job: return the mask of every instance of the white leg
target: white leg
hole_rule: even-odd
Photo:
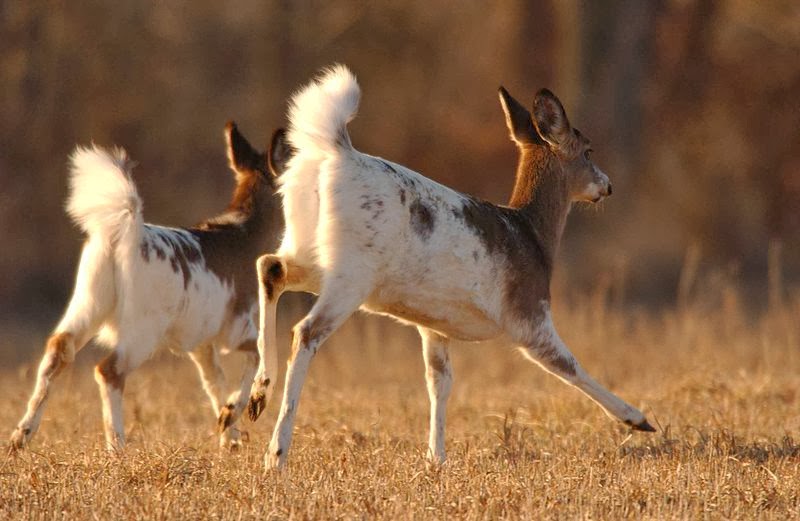
[[[256,265],[259,293],[259,330],[257,344],[259,359],[258,370],[251,386],[248,415],[252,421],[256,421],[265,408],[272,396],[277,379],[277,345],[276,330],[277,304],[286,284],[288,267],[286,262],[276,255],[264,255],[257,260]]]
[[[26,413],[20,421],[12,434],[10,441],[11,450],[16,450],[24,448],[38,429],[49,392],[50,386],[52,382],[66,365],[74,360],[76,349],[73,335],[69,333],[54,333],[48,340],[44,355],[39,365],[35,387],[27,405]]]
[[[198,347],[189,355],[196,367],[201,378],[203,388],[207,395],[215,418],[219,418],[222,413],[227,410],[227,402],[225,402],[225,376],[219,361],[218,351],[213,344],[205,344]],[[235,449],[240,445],[238,429],[223,429],[220,433],[220,447]]]
[[[283,258],[277,255],[264,255],[257,260],[256,265],[258,277],[259,299],[259,328],[257,345],[259,357],[258,371],[252,383],[248,412],[251,421],[256,421],[268,404],[277,381],[277,352],[276,321],[278,300],[285,290],[300,290],[311,291],[319,288],[319,272],[299,265],[289,258]]]
[[[419,330],[422,340],[423,353],[426,371],[426,379],[431,408],[430,413],[429,447],[428,458],[432,463],[440,464],[446,459],[444,438],[447,400],[450,394],[453,379],[451,365],[449,357],[449,339],[431,330],[420,327]]]
[[[67,364],[71,363],[76,355],[94,335],[102,322],[113,308],[114,303],[113,266],[101,241],[89,240],[84,246],[73,293],[66,311],[55,331],[48,339],[43,357],[39,365],[35,387],[27,405],[26,412],[11,435],[10,446],[12,450],[22,449],[28,443],[39,427],[52,382]]]
[[[212,410],[215,416],[219,413],[223,397],[223,390],[225,386],[225,377],[219,362],[218,352],[212,344],[204,344],[197,347],[194,351],[189,353],[189,357],[194,363],[201,378],[202,386],[208,397],[211,404]]]
[[[103,423],[107,449],[111,451],[118,451],[124,448],[125,444],[123,409],[123,394],[126,377],[143,363],[152,353],[154,349],[154,342],[139,342],[135,349],[129,349],[127,343],[120,343],[116,349],[95,367],[95,379],[98,385],[102,403]]]
[[[265,465],[269,468],[281,467],[285,463],[291,443],[293,426],[299,399],[310,362],[324,341],[355,311],[369,294],[372,288],[368,275],[362,272],[360,280],[354,283],[344,278],[331,277],[309,314],[295,326],[292,349],[292,356],[289,360],[282,403],[278,418],[268,450],[265,456]]]
[[[536,322],[534,340],[521,347],[521,351],[525,356],[564,381],[578,388],[602,407],[608,415],[616,418],[637,430],[653,432],[656,430],[647,422],[645,417],[639,410],[628,404],[606,389],[589,376],[578,363],[559,336],[555,329],[550,316],[549,309],[546,309],[542,319]]]

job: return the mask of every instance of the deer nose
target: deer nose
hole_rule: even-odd
[[[607,194],[609,197],[612,193],[612,186],[610,182],[607,187]]]

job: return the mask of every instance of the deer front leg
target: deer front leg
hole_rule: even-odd
[[[446,458],[444,437],[446,418],[446,408],[453,381],[451,365],[449,357],[449,339],[431,330],[420,327],[418,329],[421,337],[426,371],[425,375],[430,402],[430,411],[429,448],[427,456],[430,462],[436,464],[443,464]]]
[[[221,434],[220,445],[227,445],[233,449],[238,448],[239,441],[234,444],[233,440],[239,440],[241,434],[235,426],[236,423],[249,402],[249,392],[259,366],[259,359],[255,340],[248,340],[237,346],[236,351],[245,355],[245,364],[240,383],[240,388],[229,395],[225,404],[220,410],[217,423],[218,429]]]
[[[213,413],[218,419],[219,426],[219,415],[228,410],[227,403],[223,401],[226,384],[225,376],[219,360],[218,350],[210,342],[199,346],[189,354],[190,359],[194,362],[201,380],[203,388],[209,400]],[[220,438],[219,442],[220,448],[228,448],[235,451],[241,444],[238,430],[226,428],[236,420],[232,417],[230,423],[220,430]]]
[[[311,360],[325,341],[348,317],[354,313],[373,289],[372,276],[367,269],[353,271],[362,277],[357,281],[331,274],[312,309],[294,328],[293,333],[292,354],[288,364],[284,388],[284,393],[279,414],[265,458],[265,468],[279,468],[284,465],[291,445],[293,428],[300,396]]]
[[[639,410],[628,404],[606,389],[587,374],[579,364],[557,333],[552,322],[549,306],[543,304],[543,313],[533,326],[533,338],[519,349],[528,358],[567,383],[576,387],[601,406],[608,415],[616,418],[636,430],[656,432]]]

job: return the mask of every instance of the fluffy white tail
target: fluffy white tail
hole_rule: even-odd
[[[125,237],[131,235],[136,236],[143,225],[142,212],[142,203],[131,177],[132,163],[123,149],[115,148],[110,152],[94,145],[90,148],[77,147],[71,156],[70,191],[66,206],[68,214],[83,231],[90,236],[99,238],[108,246],[115,245]]]
[[[327,69],[316,79],[293,96],[289,110],[289,127],[288,138],[292,145],[301,153],[319,153],[323,155],[334,153],[338,150],[353,148],[345,126],[356,114],[360,98],[360,89],[355,77],[346,66],[338,64]]]

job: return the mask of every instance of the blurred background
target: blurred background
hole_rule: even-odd
[[[349,126],[355,145],[363,151],[399,162],[443,183],[497,203],[505,203],[513,184],[516,152],[508,138],[495,90],[502,84],[529,107],[538,88],[547,86],[560,97],[573,124],[593,141],[594,160],[613,179],[614,196],[600,206],[574,209],[561,249],[556,286],[565,299],[599,294],[621,308],[657,313],[690,298],[708,297],[707,306],[724,305],[725,292],[712,291],[714,287],[734,288],[745,311],[758,312],[799,294],[800,264],[800,4],[795,0],[756,2],[744,0],[507,0],[499,2],[405,2],[320,1],[69,2],[64,1],[0,2],[0,344],[0,362],[39,357],[39,345],[66,306],[79,256],[82,237],[64,214],[67,156],[76,144],[123,145],[139,164],[134,174],[149,222],[188,226],[223,209],[233,185],[224,154],[222,128],[232,118],[255,144],[265,145],[273,129],[285,123],[286,97],[323,67],[337,61],[351,66],[364,90],[359,117]]]

